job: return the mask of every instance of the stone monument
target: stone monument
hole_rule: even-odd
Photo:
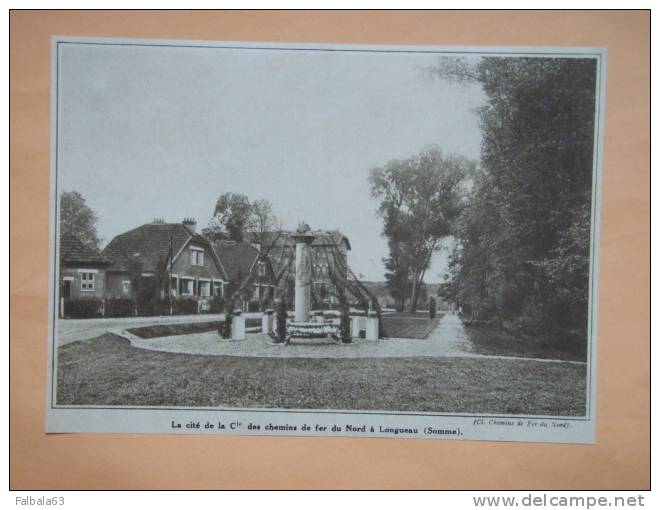
[[[296,244],[295,292],[295,322],[309,322],[310,317],[312,282],[312,267],[311,252],[310,245],[316,237],[311,234],[309,225],[301,222],[293,238]]]

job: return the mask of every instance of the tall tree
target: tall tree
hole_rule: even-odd
[[[590,229],[591,222],[590,212],[593,160],[596,80],[596,63],[594,59],[564,58],[517,58],[484,58],[474,65],[445,61],[435,70],[441,78],[480,83],[487,96],[487,102],[480,112],[483,138],[481,160],[482,174],[476,178],[470,204],[462,218],[452,270],[452,282],[444,289],[478,315],[492,316],[508,321],[524,330],[540,333],[554,333],[554,337],[586,339]]]
[[[220,216],[213,216],[209,221],[206,227],[202,228],[201,232],[203,236],[213,242],[229,240],[229,235],[225,226],[222,222]]]
[[[466,178],[475,172],[476,163],[459,156],[445,156],[439,149],[430,149],[408,159],[390,161],[383,167],[373,169],[369,178],[372,196],[380,201],[379,213],[384,219],[383,235],[388,239],[390,255],[385,261],[388,271],[386,277],[394,298],[405,300],[410,287],[410,308],[413,312],[417,306],[419,292],[433,255],[440,249],[442,240],[451,235],[453,224],[463,208],[463,197]]]
[[[79,192],[75,191],[63,192],[60,195],[60,234],[76,236],[85,246],[94,249],[98,249],[100,242],[98,238],[96,226],[98,218],[95,212],[87,205],[85,200]]]
[[[272,239],[272,234],[282,229],[272,210],[272,205],[268,200],[260,199],[251,202],[246,195],[230,193],[225,193],[218,198],[214,210],[214,214],[209,223],[201,232],[211,241],[230,240],[241,242],[245,239],[248,232],[254,235],[249,241],[257,241],[262,246],[266,246]]]
[[[256,241],[264,251],[273,241],[273,234],[282,230],[280,223],[272,211],[272,205],[268,200],[262,199],[253,201],[250,207],[250,215],[246,230],[253,234],[252,242]]]
[[[242,243],[246,228],[249,224],[251,220],[252,210],[248,197],[242,194],[229,193],[225,193],[218,198],[215,205],[213,217],[208,227],[202,230],[203,234],[212,240],[218,240],[227,239]]]
[[[228,240],[239,242],[247,241],[259,244],[260,261],[268,261],[272,252],[282,251],[287,252],[288,246],[282,244],[282,230],[279,221],[272,212],[272,205],[268,200],[260,199],[251,202],[245,194],[225,193],[218,198],[213,215],[207,227],[202,230],[202,234],[213,242]],[[261,276],[255,273],[260,264],[254,264],[247,275],[239,271],[236,281],[232,282],[227,291],[229,298],[225,301],[228,313],[232,311],[235,302],[240,298],[242,302],[249,300],[252,292],[252,284],[256,281],[261,287]],[[290,263],[280,269],[280,274],[289,268]],[[277,272],[275,278],[278,283],[280,281]]]

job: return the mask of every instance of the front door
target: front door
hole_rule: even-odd
[[[71,294],[71,286],[72,280],[67,279],[62,281],[60,301],[60,317],[64,317],[67,309],[67,304]]]
[[[63,283],[62,288],[62,292],[61,297],[65,299],[69,299],[70,298],[71,288],[71,280],[64,280]]]

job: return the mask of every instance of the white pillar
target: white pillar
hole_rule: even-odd
[[[231,326],[231,336],[232,340],[245,340],[246,336],[245,325],[245,317],[241,314],[237,315],[235,311],[234,313]]]
[[[295,322],[309,322],[309,315],[311,304],[311,292],[312,278],[310,245],[314,239],[314,235],[304,234],[292,236],[296,242],[295,306]]]
[[[378,331],[379,329],[379,321],[377,316],[374,312],[373,314],[370,312],[366,320],[366,332],[365,339],[374,341],[379,339]]]
[[[350,336],[353,338],[359,338],[359,337],[361,318],[360,316],[352,315],[354,316],[350,316]]]
[[[262,319],[262,333],[267,334],[273,331],[274,315],[274,310],[269,309],[264,312]]]

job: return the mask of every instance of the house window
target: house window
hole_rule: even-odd
[[[260,286],[255,284],[253,294],[253,298],[254,300],[258,300],[260,297]]]
[[[95,291],[95,273],[91,272],[81,272],[81,290],[86,291]]]
[[[213,283],[214,291],[214,295],[217,296],[222,296],[223,294],[223,282],[219,281],[214,281]]]
[[[130,294],[131,284],[130,280],[125,280],[123,281],[122,282],[122,293],[125,294]]]
[[[181,278],[180,281],[180,295],[193,295],[194,291],[193,286],[194,288],[194,281],[191,277],[190,279],[185,278]]]
[[[195,248],[191,248],[191,265],[202,266],[204,265],[204,251],[201,249]]]
[[[209,297],[210,295],[210,281],[204,281],[200,280],[198,283],[198,287],[199,295],[202,297]]]
[[[262,277],[264,277],[266,274],[266,270],[265,263],[263,262],[259,262],[258,267],[258,275]]]

